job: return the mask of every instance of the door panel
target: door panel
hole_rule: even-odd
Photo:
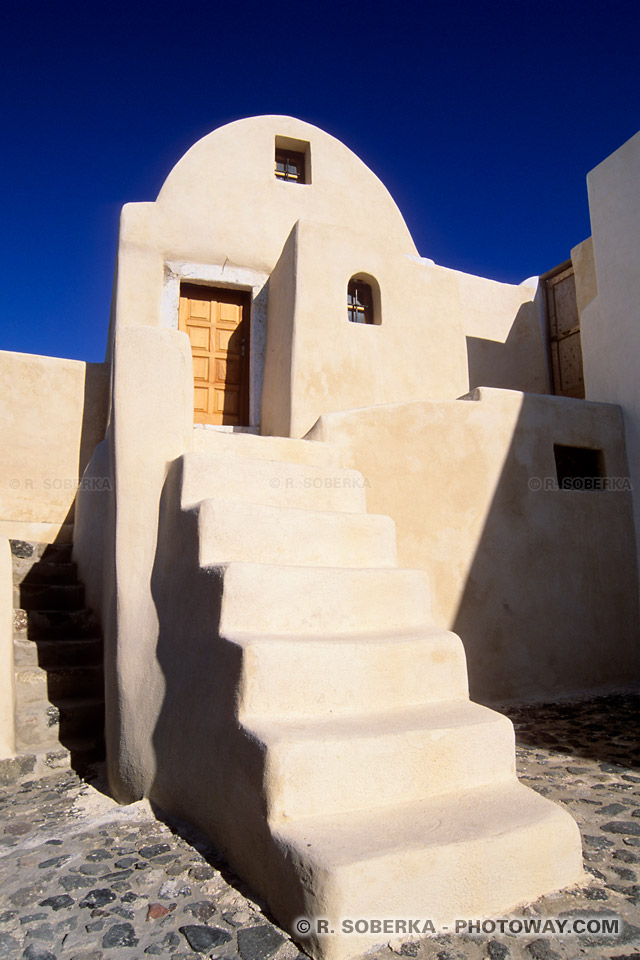
[[[577,307],[574,272],[570,261],[544,276],[546,290],[549,342],[553,381],[553,392],[558,395],[580,398],[584,398],[585,392],[580,331],[580,321]]]
[[[181,287],[179,314],[179,329],[188,334],[192,350],[194,373],[194,423],[248,425],[248,408],[249,312],[250,298],[247,292],[184,283]]]

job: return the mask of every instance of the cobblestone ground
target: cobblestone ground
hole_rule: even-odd
[[[154,956],[182,960],[201,957],[235,960],[302,960],[296,946],[266,916],[239,882],[220,864],[205,840],[184,826],[162,822],[146,802],[118,808],[104,793],[65,770],[40,781],[21,776],[0,786],[0,958],[11,960],[141,960]],[[505,709],[517,726],[519,778],[539,792],[567,807],[579,824],[583,840],[586,876],[585,885],[541,900],[512,916],[534,920],[604,915],[620,917],[622,933],[615,937],[555,936],[550,934],[454,936],[421,939],[375,951],[374,960],[398,960],[398,955],[423,960],[557,960],[561,958],[640,959],[640,753],[638,745],[640,697],[614,696],[587,701]]]

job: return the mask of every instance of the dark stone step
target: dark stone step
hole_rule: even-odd
[[[13,564],[13,584],[45,584],[74,585],[78,583],[77,576],[77,567],[74,562],[56,563],[42,560],[32,565],[28,561],[15,560]]]
[[[24,704],[38,700],[43,704],[49,701],[54,703],[71,698],[80,698],[95,697],[102,700],[104,693],[104,679],[102,665],[75,665],[70,665],[44,668],[40,666],[19,667],[16,673],[16,702],[18,710]]]
[[[103,658],[103,646],[102,639],[93,637],[81,638],[75,639],[39,640],[33,641],[29,639],[14,640],[14,661],[17,668],[30,666],[47,668],[54,667],[101,665]]]
[[[56,700],[55,705],[58,711],[58,724],[60,741],[65,744],[71,738],[89,738],[102,739],[104,734],[104,701],[102,697],[70,698]]]
[[[104,703],[102,698],[63,698],[54,703],[38,700],[16,705],[16,744],[20,753],[29,750],[39,751],[52,748],[58,744],[63,745],[79,738],[98,743],[104,738]]]
[[[95,777],[96,771],[95,766],[105,759],[105,744],[102,738],[70,738],[65,745],[57,743],[49,749],[36,752],[24,752],[14,757],[0,759],[0,786],[8,786],[16,784],[26,777],[33,779],[59,775],[61,770],[71,767],[81,776],[88,775]]]
[[[72,610],[28,610],[17,608],[14,612],[14,639],[27,639],[35,641],[46,640],[89,638],[98,639],[101,635],[100,627],[92,611],[87,608]]]
[[[12,557],[19,560],[31,560],[34,564],[43,559],[48,562],[70,562],[73,548],[73,543],[56,543],[52,544],[9,539]]]
[[[82,584],[69,585],[23,583],[14,587],[14,607],[29,610],[73,610],[84,607],[84,588]]]

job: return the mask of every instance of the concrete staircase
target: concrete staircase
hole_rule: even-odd
[[[76,565],[71,560],[72,544],[50,545],[11,540],[14,593],[14,651],[16,698],[16,749],[19,755],[32,763],[33,773],[40,774],[70,764],[79,771],[104,756],[104,730],[103,655],[100,628],[91,611],[84,607],[84,587],[77,581]]]
[[[190,797],[192,815],[215,839],[234,867],[266,898],[276,918],[296,936],[298,916],[328,918],[333,935],[312,935],[300,942],[314,957],[350,957],[391,938],[388,934],[339,935],[342,918],[427,918],[437,925],[499,913],[580,880],[582,873],[579,831],[569,815],[516,781],[513,727],[506,717],[469,701],[464,653],[460,638],[431,624],[428,585],[423,572],[397,568],[394,524],[389,518],[366,514],[364,478],[340,467],[334,450],[322,443],[194,430],[194,450],[182,458],[180,501],[184,529],[191,530],[200,566],[220,588],[218,669],[235,690],[211,709],[218,717],[201,725],[222,791],[186,763],[175,778]]]

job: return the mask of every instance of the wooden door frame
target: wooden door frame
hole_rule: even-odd
[[[208,264],[200,262],[183,260],[178,261],[166,260],[162,263],[164,276],[160,301],[160,327],[178,330],[180,283],[188,283],[244,291],[248,293],[251,300],[250,319],[251,348],[249,353],[249,426],[258,429],[261,421],[261,405],[266,347],[268,288],[269,274],[251,268],[226,264]]]

